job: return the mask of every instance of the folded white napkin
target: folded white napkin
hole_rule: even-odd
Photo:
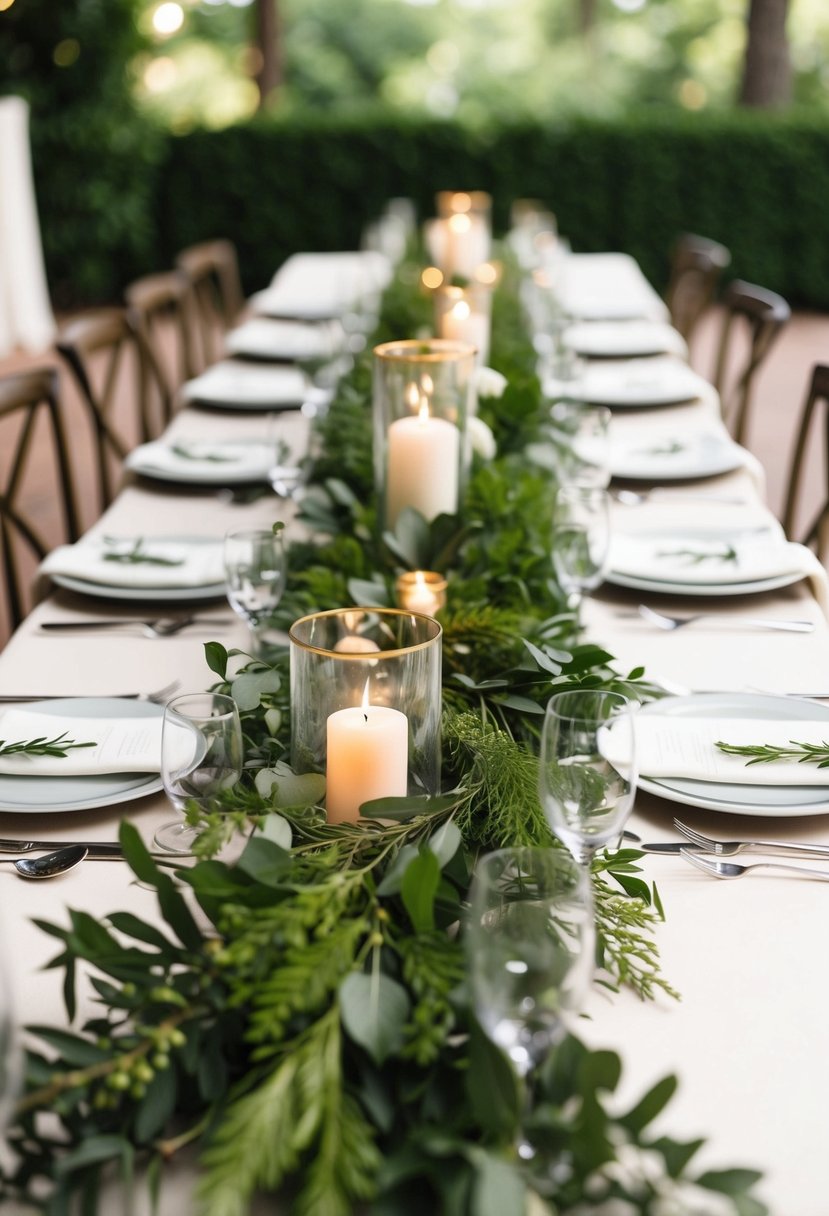
[[[719,741],[739,746],[771,745],[787,747],[792,743],[829,744],[829,721],[804,721],[755,719],[678,718],[653,712],[638,713],[635,718],[637,765],[641,776],[655,778],[664,777],[739,784],[784,786],[800,785],[829,786],[829,774],[812,763],[800,763],[795,760],[777,760],[767,763],[747,765],[748,757],[725,754],[715,745]],[[614,751],[613,730],[603,736],[602,752],[612,760]]]
[[[132,551],[137,540],[120,538],[110,543],[97,539],[85,539],[73,545],[60,546],[51,552],[41,564],[40,573],[48,575],[62,575],[112,587],[165,589],[212,586],[224,583],[223,541],[187,541],[150,538],[142,539],[139,552],[149,557],[161,558],[176,564],[137,563],[108,560],[107,554],[123,554]]]
[[[644,356],[668,353],[687,359],[688,355],[687,343],[673,326],[660,322],[635,319],[615,321],[589,321],[570,326],[563,332],[563,342],[576,353],[588,357],[627,357]]]
[[[63,734],[65,740],[80,743],[93,742],[95,746],[68,750],[64,757],[16,755],[0,756],[0,773],[9,775],[71,777],[111,773],[160,772],[162,716],[125,718],[82,718],[40,713],[34,710],[8,709],[0,717],[0,740],[7,744],[43,738],[50,741]]]
[[[338,323],[324,324],[310,324],[305,322],[258,317],[252,319],[233,330],[226,337],[225,344],[228,354],[273,359],[297,360],[333,357],[341,345],[342,333]]]
[[[291,366],[263,366],[227,360],[215,364],[201,375],[185,383],[181,393],[186,400],[201,401],[224,405],[254,406],[258,408],[300,406],[305,398],[308,386],[306,376],[298,369]]]
[[[776,527],[759,525],[760,531],[749,528],[742,534],[738,531],[691,528],[628,534],[616,532],[611,536],[608,569],[621,574],[660,582],[715,586],[753,582],[790,574],[811,574],[815,556],[802,546],[784,541]]]
[[[175,444],[157,441],[141,445],[128,454],[125,466],[138,473],[159,473],[173,478],[180,477],[185,480],[203,479],[209,481],[266,479],[269,468],[275,463],[275,446],[270,444],[251,442],[217,442],[211,443],[182,440]]]

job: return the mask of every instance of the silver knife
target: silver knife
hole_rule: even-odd
[[[88,859],[123,858],[123,850],[119,842],[56,841],[0,839],[0,853],[18,853],[22,855],[26,853],[57,849],[76,844],[81,844],[88,849]]]

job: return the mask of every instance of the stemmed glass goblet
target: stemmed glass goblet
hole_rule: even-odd
[[[637,776],[634,720],[636,703],[619,693],[595,689],[573,689],[553,695],[547,705],[541,739],[539,778],[540,801],[550,827],[579,863],[587,867],[596,851],[618,837],[633,806]]]
[[[261,633],[281,600],[284,591],[286,567],[284,544],[281,531],[263,529],[227,533],[224,544],[224,561],[227,598],[232,608],[250,626],[254,652],[258,653],[261,648]]]
[[[609,497],[606,490],[594,485],[573,484],[560,486],[555,495],[552,553],[553,568],[559,583],[568,598],[568,604],[574,613],[578,627],[581,604],[585,593],[601,584],[609,550],[610,530]]]
[[[242,733],[238,709],[232,698],[225,694],[206,692],[180,695],[169,702],[164,711],[161,748],[161,775],[165,793],[182,815],[192,801],[205,813],[216,805],[221,794],[232,788],[241,776],[243,761]],[[154,837],[157,847],[172,853],[189,853],[199,831],[184,819],[179,819],[159,827]]]
[[[561,398],[550,407],[551,420],[550,437],[555,447],[557,472],[561,484],[593,485],[606,490],[611,478],[610,465],[610,442],[609,431],[611,412],[607,407],[586,405],[581,402]]]
[[[473,878],[465,939],[467,948],[472,999],[479,1024],[491,1040],[507,1054],[524,1085],[525,1115],[531,1113],[533,1074],[568,1031],[570,1021],[580,1012],[592,976],[595,940],[594,918],[589,875],[562,848],[516,848],[502,849],[479,859]],[[545,1162],[539,1145],[531,1143],[523,1126],[519,1132],[517,1151],[541,1191],[551,1162]]]

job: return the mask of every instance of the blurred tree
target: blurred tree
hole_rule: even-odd
[[[256,22],[256,43],[258,50],[258,68],[256,75],[260,108],[277,98],[279,88],[283,83],[282,41],[281,13],[278,0],[256,0],[255,10]]]
[[[786,105],[791,99],[791,66],[786,28],[790,0],[751,0],[748,22],[748,33],[740,97],[741,105],[758,107],[772,107]]]

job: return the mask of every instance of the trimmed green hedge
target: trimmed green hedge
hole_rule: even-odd
[[[778,290],[796,306],[829,309],[829,125],[797,115],[775,116],[739,111],[692,115],[666,110],[610,122],[584,121],[565,125],[520,123],[471,132],[448,122],[371,117],[363,120],[309,119],[287,123],[263,119],[222,131],[150,138],[150,156],[135,156],[132,186],[123,171],[113,176],[107,150],[85,172],[97,187],[61,200],[41,189],[40,199],[50,277],[63,283],[74,278],[80,300],[87,298],[90,281],[122,286],[129,276],[169,265],[178,248],[211,236],[228,236],[236,242],[248,291],[264,285],[277,265],[294,250],[355,247],[362,228],[393,194],[413,197],[423,218],[433,213],[433,192],[443,188],[482,188],[494,194],[496,228],[503,232],[514,197],[540,197],[552,207],[575,250],[624,249],[636,257],[655,286],[665,286],[670,245],[681,231],[695,231],[726,243],[734,255],[730,273]],[[35,137],[36,168],[41,182],[68,170],[52,145],[49,166],[36,165],[40,141]],[[119,222],[126,260],[112,259],[112,227]],[[78,245],[82,228],[91,238],[104,229],[110,237],[98,256],[95,238]],[[105,264],[97,275],[88,270],[95,259]],[[86,261],[87,273],[82,279],[75,272]],[[82,225],[75,207],[85,207]]]

